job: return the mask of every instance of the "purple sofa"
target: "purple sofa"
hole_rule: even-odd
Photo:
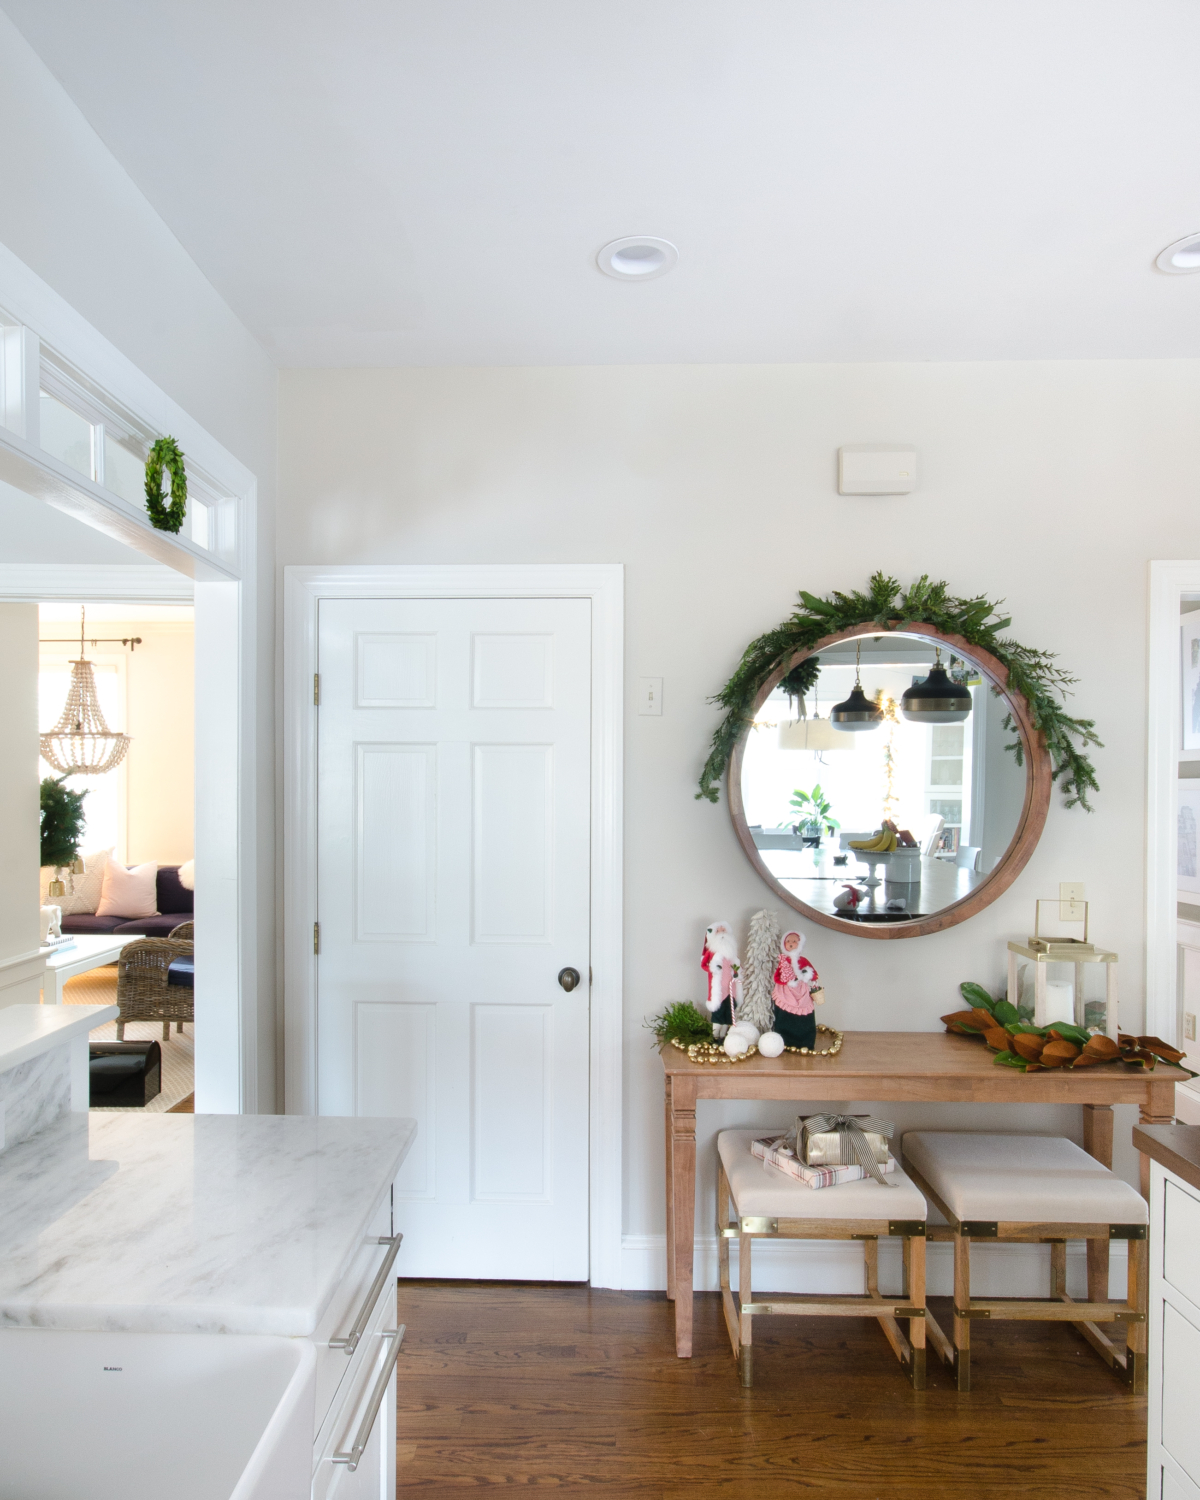
[[[193,919],[193,892],[183,887],[178,878],[179,866],[159,866],[157,873],[157,904],[159,915],[129,919],[118,916],[97,916],[93,914],[63,915],[62,930],[64,934],[97,934],[113,932],[165,937],[179,924]]]

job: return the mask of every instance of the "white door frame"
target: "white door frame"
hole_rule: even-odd
[[[257,680],[257,486],[255,476],[42,279],[0,244],[0,478],[161,565],[0,565],[0,600],[116,598],[174,601],[191,597],[195,607],[195,849],[202,880],[196,894],[198,937],[197,1009],[204,1016],[196,1036],[196,1102],[199,1113],[253,1113],[273,1107],[273,996],[260,992],[256,736]],[[186,455],[189,480],[212,507],[210,545],[153,529],[144,511],[50,456],[40,446],[37,418],[44,365],[72,372],[100,405],[110,404],[144,432],[175,435]]]
[[[1179,640],[1181,599],[1184,594],[1200,594],[1200,560],[1150,561],[1148,656],[1146,847],[1146,1031],[1177,1045],[1177,788],[1181,733]]]
[[[284,570],[284,998],[285,1108],[288,1113],[312,1114],[318,1109],[315,1050],[316,996],[313,933],[316,910],[317,721],[313,702],[317,655],[317,612],[320,599],[589,598],[592,606],[592,711],[590,1109],[589,1176],[591,1285],[616,1288],[621,1285],[622,1178],[623,925],[622,804],[623,747],[623,564],[439,565],[288,566]]]

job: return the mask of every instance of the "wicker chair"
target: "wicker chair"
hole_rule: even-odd
[[[124,945],[118,964],[117,1002],[119,1009],[116,1038],[123,1040],[125,1023],[132,1021],[163,1021],[163,1041],[169,1041],[171,1021],[177,1022],[177,1032],[182,1032],[184,1022],[194,1022],[194,993],[192,989],[168,984],[168,969],[175,959],[193,957],[193,922],[188,922],[174,928],[168,938],[141,938]]]

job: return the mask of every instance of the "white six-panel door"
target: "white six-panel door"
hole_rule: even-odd
[[[322,600],[319,606],[317,1084],[320,1113],[415,1116],[419,1133],[396,1185],[396,1227],[405,1233],[404,1270],[411,1276],[586,1280],[588,1275],[588,1184],[590,600],[447,599],[443,600]],[[557,979],[563,969],[577,970],[581,983],[568,993]]]

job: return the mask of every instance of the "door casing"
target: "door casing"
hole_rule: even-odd
[[[623,748],[623,564],[398,565],[290,566],[284,569],[283,845],[284,955],[284,1108],[287,1113],[312,1114],[316,1107],[314,919],[316,910],[317,711],[314,704],[318,602],[324,599],[491,598],[586,597],[592,602],[591,859],[590,923],[593,977],[590,1034],[589,1198],[591,1285],[615,1288],[621,1286],[622,1174],[623,923],[622,808]]]

